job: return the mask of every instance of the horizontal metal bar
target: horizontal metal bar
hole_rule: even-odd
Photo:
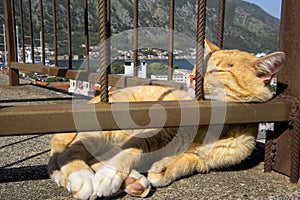
[[[217,124],[236,124],[266,122],[271,122],[288,121],[291,104],[283,99],[278,98],[266,103],[252,104],[229,103],[205,101],[182,101],[146,102],[124,103],[79,105],[57,105],[35,106],[11,107],[0,107],[0,136],[12,135],[33,134],[44,134],[69,132],[107,130],[150,128],[187,126]]]
[[[63,77],[71,79],[77,79],[85,81],[93,82],[94,83],[98,83],[100,79],[100,73],[93,73],[81,70],[72,70],[56,67],[51,67],[43,65],[33,64],[26,64],[22,63],[12,62],[11,67],[14,69],[25,70],[45,74],[50,74],[48,75]],[[144,85],[159,85],[176,88],[181,89],[186,89],[186,83],[179,83],[171,81],[162,81],[136,77],[129,77],[113,74],[109,74],[109,85],[118,87],[123,88],[131,86]]]

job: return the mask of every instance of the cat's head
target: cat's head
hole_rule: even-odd
[[[259,58],[249,53],[237,50],[222,50],[207,40],[205,42],[205,55],[208,59],[207,63],[207,67],[204,80],[204,92],[206,100],[207,99],[236,102],[263,102],[269,100],[273,97],[273,91],[270,83],[272,79],[283,66],[283,62],[285,58],[285,54],[282,52],[275,52],[266,56]],[[195,80],[194,82],[195,74],[195,68],[191,74],[188,86],[190,95],[193,97],[195,92],[194,90]]]

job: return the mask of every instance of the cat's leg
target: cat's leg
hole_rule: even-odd
[[[153,186],[158,187],[166,186],[175,180],[181,177],[193,174],[194,172],[205,173],[209,170],[204,160],[194,153],[186,152],[176,156],[167,157],[159,161],[154,163],[148,172],[148,179]]]
[[[219,140],[207,151],[205,156],[205,160],[210,169],[214,169],[227,167],[232,166],[236,164],[238,164],[246,158],[251,154],[255,147],[256,141],[254,136],[248,135],[240,135],[240,136],[228,138],[220,140]]]
[[[61,182],[63,187],[67,188],[69,192],[71,192],[74,198],[79,199],[89,199],[89,198],[93,192],[92,180],[94,175],[94,171],[87,165],[86,161],[92,157],[79,140],[73,144],[67,149],[57,156],[57,161],[59,168],[59,173],[65,178]]]
[[[60,168],[58,164],[58,156],[67,149],[72,142],[76,139],[76,133],[70,133],[66,134],[57,134],[52,137],[51,142],[51,147],[50,158],[48,164],[48,172],[51,180],[57,183],[58,186],[65,186],[67,183],[66,178],[60,170]]]
[[[109,196],[113,195],[120,190],[123,183],[129,175],[132,169],[140,162],[144,155],[144,153],[152,152],[165,146],[169,142],[173,139],[177,129],[150,129],[146,131],[145,130],[136,132],[134,136],[129,138],[120,145],[120,147],[122,150],[113,157],[105,162],[105,163],[96,173],[93,180],[94,191],[94,195],[101,197]]]

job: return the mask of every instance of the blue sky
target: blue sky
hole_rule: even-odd
[[[259,6],[268,13],[278,18],[280,18],[281,8],[281,1],[283,0],[243,0],[245,1],[253,3]]]

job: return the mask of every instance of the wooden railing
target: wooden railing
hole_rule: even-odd
[[[200,120],[186,125],[205,125],[211,123],[210,116],[213,109],[226,109],[226,118],[224,124],[235,124],[269,122],[276,122],[275,129],[275,134],[268,134],[266,139],[265,156],[265,172],[274,169],[289,176],[292,182],[298,182],[299,176],[300,130],[299,110],[300,88],[299,80],[300,74],[300,48],[300,40],[298,36],[300,27],[300,2],[296,0],[282,0],[282,7],[280,49],[286,53],[287,57],[286,67],[279,73],[279,81],[288,85],[284,96],[279,96],[267,103],[255,104],[250,104],[251,109],[244,105],[235,103],[216,105],[206,101],[199,101],[190,105],[186,102],[180,105],[175,102],[162,102],[160,107],[155,108],[155,112],[166,112],[167,120],[163,127],[174,127],[179,126],[180,116],[173,113],[179,113],[183,110],[189,112],[197,111],[203,116]],[[134,77],[123,77],[109,74],[110,45],[107,39],[110,35],[110,0],[98,0],[100,40],[100,73],[91,73],[87,62],[85,71],[79,71],[72,69],[72,41],[69,0],[66,1],[68,14],[68,47],[69,69],[59,68],[57,60],[56,2],[53,0],[53,16],[54,24],[53,33],[55,57],[55,67],[45,67],[45,55],[41,65],[36,65],[33,60],[31,65],[17,62],[16,47],[14,0],[5,0],[5,14],[8,57],[8,63],[10,74],[10,85],[18,86],[19,82],[19,70],[26,70],[74,79],[78,79],[101,83],[101,103],[94,106],[84,105],[80,106],[76,112],[83,115],[95,114],[102,130],[111,130],[123,128],[137,128],[141,126],[119,127],[112,115],[129,111],[136,124],[144,125],[148,122],[145,117],[156,102],[140,103],[142,102],[131,103],[125,108],[120,107],[117,111],[113,109],[111,104],[107,104],[108,100],[107,86],[121,83],[122,87],[130,86],[138,84],[153,84],[168,85],[173,87],[184,88],[182,84],[166,81],[156,81]],[[12,135],[69,132],[78,131],[73,119],[74,111],[70,105],[51,105],[47,106],[38,106],[0,107],[0,135]],[[202,74],[201,74],[204,63],[203,54],[203,48],[205,33],[206,0],[198,0],[197,47],[197,55],[196,62],[197,70],[196,92],[197,100],[201,100],[203,96],[202,88],[203,84]],[[173,55],[174,5],[174,1],[170,0],[169,47],[169,80],[172,78]],[[134,0],[133,4],[134,8],[134,69],[136,75],[138,55],[138,0]],[[224,22],[225,0],[220,0],[218,45],[222,47]],[[88,60],[89,40],[88,27],[87,0],[84,0],[85,15],[86,56]],[[98,130],[98,126],[89,125],[87,129],[81,130]],[[30,29],[32,42],[32,18],[30,13]],[[40,4],[41,22],[43,17],[42,0]],[[41,28],[42,41],[44,45],[44,30]],[[23,32],[23,20],[21,16],[21,32]],[[153,124],[145,128],[153,128],[159,125]],[[274,144],[277,148],[276,153],[272,151]],[[22,12],[22,0],[19,6]],[[28,0],[29,8],[32,1]],[[33,49],[33,41],[30,48]],[[43,45],[43,55],[45,46]],[[47,118],[47,122],[42,119]]]

